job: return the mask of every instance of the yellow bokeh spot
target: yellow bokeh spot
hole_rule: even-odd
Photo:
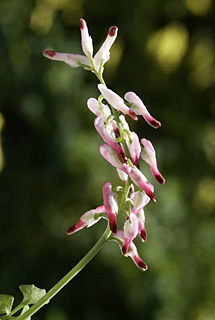
[[[30,26],[32,30],[36,33],[41,35],[46,34],[49,32],[52,26],[53,22],[53,18],[54,12],[53,8],[49,5],[45,4],[40,4],[33,9],[30,20]]]
[[[192,14],[197,15],[204,15],[208,13],[212,6],[212,1],[210,0],[185,0],[185,5],[186,7]]]
[[[155,33],[149,40],[147,46],[148,51],[152,54],[159,64],[163,71],[169,73],[177,69],[180,62],[185,54],[187,50],[188,44],[188,33],[184,25],[177,22],[175,22],[168,25],[164,28]]]
[[[0,172],[2,171],[4,164],[4,158],[3,154],[2,145],[1,133],[4,126],[4,118],[1,112],[0,114]]]
[[[190,76],[190,80],[197,86],[201,89],[205,89],[215,82],[215,61],[213,45],[213,40],[211,41],[208,39],[204,39],[200,41],[199,41],[196,45],[192,51],[190,59],[193,70]]]
[[[215,179],[208,177],[210,178],[206,178],[200,182],[197,188],[197,191],[194,199],[195,207],[200,211],[204,213],[205,212],[210,212],[214,211],[215,207]]]
[[[45,0],[43,1],[52,7],[57,10],[62,9],[67,5],[68,1],[69,0]]]

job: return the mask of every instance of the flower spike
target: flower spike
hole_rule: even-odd
[[[131,105],[129,105],[132,111],[137,115],[142,115],[144,118],[148,123],[150,125],[156,129],[160,127],[161,125],[161,123],[151,116],[146,107],[140,98],[133,92],[127,92],[124,97],[129,103]]]
[[[156,156],[154,148],[150,141],[143,138],[140,145],[139,137],[135,132],[131,131],[125,117],[126,116],[135,121],[138,121],[138,115],[142,115],[147,122],[154,128],[159,128],[162,124],[151,116],[141,99],[133,92],[126,92],[124,99],[106,86],[102,76],[105,63],[110,59],[110,50],[117,37],[118,28],[115,25],[110,28],[107,36],[97,53],[93,57],[93,42],[88,30],[87,24],[84,19],[80,19],[81,44],[84,55],[54,52],[56,51],[46,50],[42,53],[47,58],[67,63],[70,67],[75,68],[80,66],[87,70],[92,72],[99,80],[98,88],[100,92],[98,99],[92,98],[88,99],[87,103],[88,109],[96,115],[94,123],[95,128],[105,143],[100,146],[100,153],[110,164],[116,168],[120,179],[124,182],[125,186],[116,186],[114,189],[116,193],[112,192],[112,184],[108,181],[103,184],[103,205],[86,212],[81,216],[79,221],[70,227],[67,232],[68,236],[86,227],[90,227],[96,223],[102,218],[108,220],[109,226],[101,239],[97,248],[105,241],[112,240],[116,241],[120,246],[122,253],[125,257],[130,257],[137,266],[143,271],[147,270],[147,265],[140,257],[133,241],[138,234],[141,241],[145,242],[147,238],[145,227],[145,219],[144,208],[150,200],[156,202],[153,185],[149,183],[144,175],[139,168],[139,162],[140,156],[149,164],[152,174],[158,183],[163,184],[165,181],[158,169]],[[117,230],[117,223],[122,224],[123,215],[126,216],[123,230]],[[135,192],[135,185],[142,190]],[[119,193],[119,207],[117,199]],[[106,99],[106,104],[102,103]]]

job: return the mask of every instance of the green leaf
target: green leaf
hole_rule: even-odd
[[[23,295],[23,299],[21,303],[23,305],[27,305],[34,304],[38,301],[46,294],[46,290],[44,289],[37,288],[36,286],[32,285],[20,285],[19,288],[22,291]]]
[[[14,297],[9,295],[1,294],[0,295],[0,314],[6,314],[6,315],[10,314],[12,307],[14,299]]]
[[[22,316],[26,311],[30,310],[29,309],[29,307],[27,304],[23,309],[21,313]],[[31,320],[31,316],[30,315],[27,319],[26,317],[26,320]]]

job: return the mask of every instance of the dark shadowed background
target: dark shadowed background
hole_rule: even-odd
[[[21,299],[18,285],[33,283],[37,286],[48,290],[81,259],[99,238],[105,228],[105,221],[69,237],[65,235],[68,227],[76,222],[84,212],[102,204],[102,186],[105,181],[121,184],[115,170],[99,155],[99,147],[102,141],[93,127],[94,116],[86,106],[87,98],[98,96],[97,81],[93,74],[81,69],[72,69],[66,64],[49,60],[43,57],[42,53],[45,48],[62,52],[81,53],[79,22],[81,17],[87,21],[96,52],[107,34],[110,26],[115,25],[119,28],[118,37],[111,51],[111,60],[107,63],[104,76],[108,86],[122,96],[128,91],[134,91],[142,98],[152,115],[162,123],[162,127],[155,131],[140,117],[137,123],[129,122],[131,129],[137,131],[140,137],[150,139],[156,148],[159,167],[166,180],[165,186],[154,185],[158,204],[150,203],[145,209],[148,240],[145,244],[136,241],[140,255],[150,268],[144,273],[137,269],[131,260],[123,257],[116,243],[108,243],[89,265],[48,304],[34,316],[35,320],[91,320],[128,319],[161,320],[215,320],[215,274],[214,270],[215,220],[215,63],[215,8],[212,0],[57,0],[0,0],[0,144],[0,206],[1,222],[0,245],[0,293],[15,295],[17,305]],[[146,165],[141,161],[141,168],[147,175],[149,181],[154,182]]]

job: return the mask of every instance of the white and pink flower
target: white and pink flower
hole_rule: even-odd
[[[159,171],[157,166],[157,162],[155,150],[151,142],[148,140],[144,138],[142,140],[141,138],[141,143],[143,146],[143,148],[141,154],[142,159],[147,162],[150,166],[150,169],[155,180],[160,184],[164,184],[165,182],[165,180]]]
[[[117,195],[116,194],[112,192],[112,186],[110,182],[105,182],[105,184],[103,186],[103,194],[104,206],[109,219],[110,230],[115,234],[117,230],[117,222],[116,215],[118,212],[118,206],[116,198]]]
[[[137,118],[134,112],[133,112],[127,107],[122,98],[113,91],[112,90],[107,88],[105,85],[99,83],[98,88],[105,99],[113,108],[121,112],[133,120],[137,120]]]
[[[157,129],[158,128],[161,126],[161,123],[151,116],[146,107],[140,98],[133,92],[127,92],[124,97],[125,100],[129,102],[129,106],[133,112],[137,115],[142,115],[144,118],[148,123],[148,124]]]

